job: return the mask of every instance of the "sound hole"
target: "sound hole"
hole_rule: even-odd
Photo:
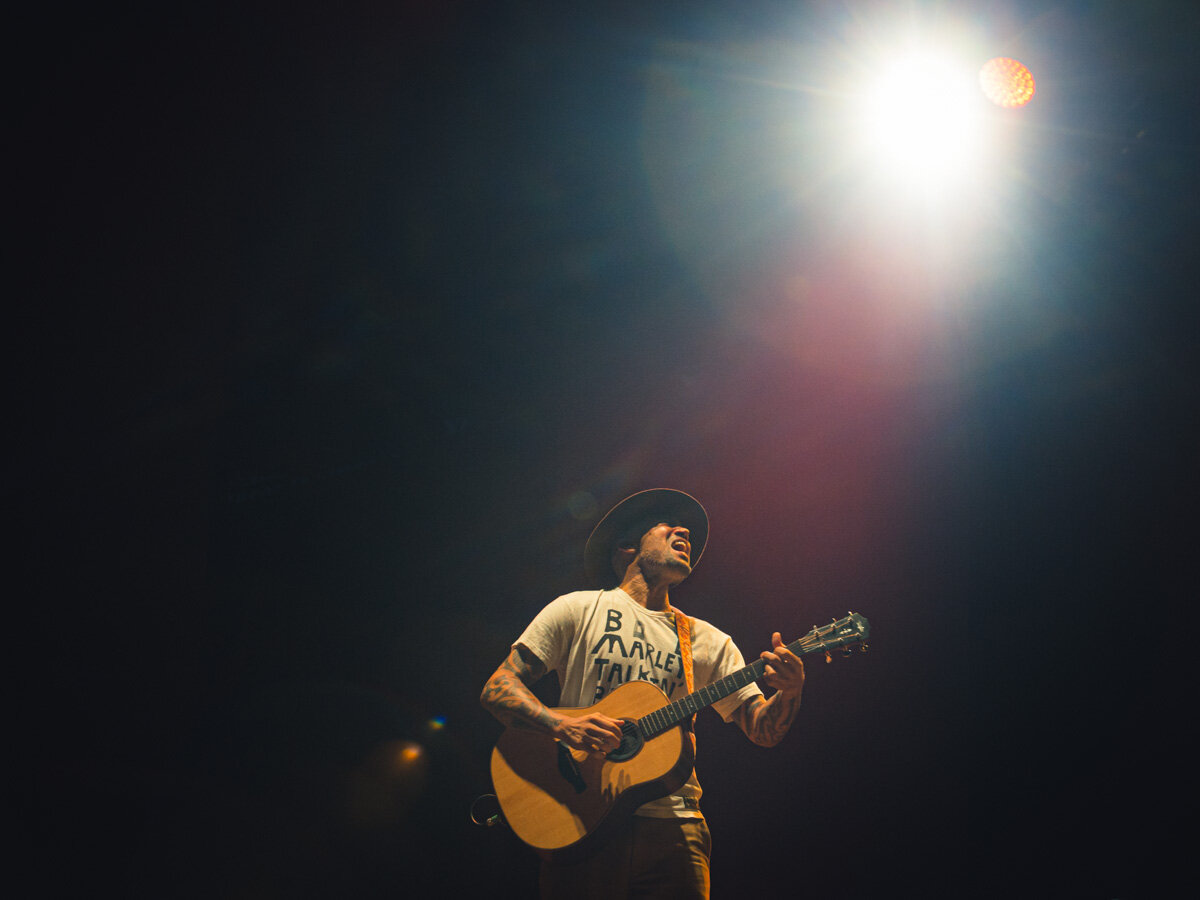
[[[606,756],[609,761],[620,762],[630,759],[640,751],[644,743],[643,737],[637,727],[636,722],[627,720],[622,726],[622,739],[620,745]]]

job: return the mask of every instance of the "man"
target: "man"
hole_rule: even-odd
[[[558,673],[563,708],[589,707],[620,685],[635,679],[656,683],[673,701],[687,694],[684,656],[690,655],[695,690],[746,667],[742,655],[728,635],[700,619],[689,619],[687,629],[678,627],[679,612],[669,602],[670,589],[688,577],[703,552],[708,533],[707,513],[692,496],[679,491],[659,489],[636,493],[615,506],[595,528],[584,550],[588,579],[606,589],[575,592],[556,598],[539,613],[514,644],[511,653],[486,683],[480,701],[504,724],[518,722],[552,736],[575,749],[603,755],[621,743],[621,721],[595,712],[578,716],[549,709],[534,696],[529,687],[549,671]],[[694,773],[676,794],[642,805],[618,833],[582,862],[542,865],[542,897],[708,897],[710,838],[699,804],[701,791]],[[804,665],[775,632],[771,649],[761,654],[766,666],[763,680],[776,690],[768,700],[753,682],[712,705],[725,720],[736,722],[753,742],[772,747],[785,735],[799,708],[804,681]]]

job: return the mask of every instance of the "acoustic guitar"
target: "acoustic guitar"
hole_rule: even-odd
[[[621,744],[604,756],[574,749],[552,737],[521,725],[508,726],[499,739],[491,757],[491,776],[502,814],[519,838],[540,853],[561,859],[582,856],[612,827],[643,804],[677,791],[689,778],[694,764],[694,746],[689,729],[693,714],[763,677],[765,662],[760,658],[746,667],[671,703],[658,686],[640,680],[623,684],[592,707],[557,710],[575,716],[598,713],[623,721]],[[786,647],[798,656],[840,648],[848,653],[852,644],[860,643],[865,651],[870,626],[865,617],[852,612],[848,617],[814,629]]]

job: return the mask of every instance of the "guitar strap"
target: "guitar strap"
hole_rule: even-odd
[[[671,607],[679,641],[684,673],[686,689],[689,695],[694,692],[693,660],[691,634],[691,620],[677,608]],[[689,723],[688,732],[694,752],[696,747],[694,730],[695,714],[693,714]]]
[[[693,661],[691,635],[691,620],[677,608],[672,607],[681,653],[686,687],[689,694],[694,691]]]

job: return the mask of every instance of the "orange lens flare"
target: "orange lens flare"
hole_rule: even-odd
[[[1030,70],[1017,60],[1009,58],[994,58],[985,63],[980,72],[979,77],[981,88],[989,100],[1004,108],[1016,108],[1026,105],[1035,94],[1035,84]]]

